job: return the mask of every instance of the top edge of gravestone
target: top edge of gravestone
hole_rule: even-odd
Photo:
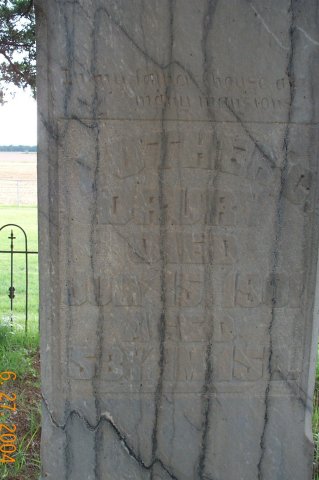
[[[308,10],[316,7],[314,0],[308,0],[299,9],[291,7],[289,0],[273,1],[257,7],[244,0],[230,0],[226,2],[217,2],[213,12],[209,12],[205,1],[194,2],[177,0],[172,3],[153,0],[145,4],[136,0],[73,2],[62,3],[55,0],[51,2],[38,1],[41,12],[39,20],[46,23],[49,62],[48,66],[52,112],[54,117],[98,119],[102,118],[126,120],[161,120],[316,124],[319,120],[316,88],[318,48],[317,33]]]

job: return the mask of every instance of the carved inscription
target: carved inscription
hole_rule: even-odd
[[[139,69],[134,72],[127,74],[113,72],[101,74],[99,73],[92,76],[99,82],[107,84],[111,88],[118,86],[139,86],[145,89],[172,86],[182,87],[191,85],[193,81],[192,77],[185,72],[169,73],[164,70],[143,70]],[[207,72],[202,78],[202,74],[199,78],[193,76],[197,81],[204,80],[205,82],[209,81],[216,90],[227,90],[228,92],[237,91],[248,90],[252,92],[263,92],[266,86],[266,82],[264,78],[259,76],[246,76],[224,75],[213,72]],[[288,79],[283,77],[273,81],[271,86],[275,92],[280,92],[288,88]],[[71,81],[69,69],[65,67],[62,70],[65,83],[69,85]],[[91,83],[92,77],[79,73],[76,76]]]
[[[242,114],[272,114],[276,116],[285,114],[289,105],[289,79],[285,76],[274,80],[270,83],[264,78],[258,75],[247,76],[243,75],[237,76],[219,72],[209,72],[202,76],[191,75],[177,67],[170,72],[160,69],[139,69],[126,74],[114,71],[97,73],[91,76],[87,73],[71,73],[67,67],[61,67],[65,85],[69,88],[75,82],[84,95],[90,85],[95,84],[101,94],[99,107],[102,113],[110,102],[114,104],[119,104],[120,113],[124,95],[129,112],[131,108],[138,115],[149,112],[154,114],[164,107],[169,111],[179,112],[179,119],[190,113],[197,117],[205,116],[208,108],[212,108],[217,112],[229,113],[230,111]],[[211,96],[205,96],[205,87],[208,83],[210,86]],[[167,95],[168,85],[172,93]]]
[[[178,265],[174,267],[174,261],[167,269],[165,277],[167,292],[167,305],[180,307],[213,306],[255,308],[263,305],[274,308],[300,308],[302,300],[302,290],[301,275],[296,274],[289,278],[285,273],[271,274],[263,276],[258,273],[232,273],[225,276],[220,289],[214,292],[214,269],[208,271],[200,262],[191,264],[186,262],[184,266]],[[158,281],[157,276],[146,275],[142,271],[133,269],[132,273],[105,277],[96,277],[92,280],[84,277],[80,272],[73,275],[71,279],[67,281],[63,304],[71,306],[77,306],[86,304],[100,306],[108,305],[133,307],[145,305],[150,301],[154,301],[153,293],[157,286]],[[208,283],[210,290],[205,290]]]
[[[100,137],[98,158],[93,155],[88,146],[95,127],[86,128],[85,123],[72,122],[69,128],[78,130],[76,137],[82,139],[73,149],[63,147],[59,171],[62,195],[60,207],[61,219],[65,219],[66,229],[75,229],[70,238],[69,248],[75,260],[80,257],[88,270],[69,272],[65,265],[61,269],[64,287],[61,297],[62,309],[68,309],[77,320],[72,327],[75,331],[82,328],[87,333],[71,344],[69,376],[75,380],[92,380],[96,371],[95,328],[89,329],[88,325],[103,319],[103,344],[101,364],[101,389],[106,392],[155,392],[161,347],[165,358],[163,391],[201,392],[208,367],[213,371],[213,383],[222,385],[220,389],[238,389],[241,384],[256,384],[267,381],[270,339],[268,326],[274,315],[278,316],[278,336],[271,340],[273,381],[284,378],[297,379],[301,369],[302,358],[295,353],[302,349],[302,334],[292,346],[287,343],[284,330],[296,328],[303,302],[303,281],[302,264],[272,272],[272,254],[263,249],[263,236],[273,229],[273,219],[269,213],[275,209],[274,188],[280,188],[281,148],[275,143],[269,149],[254,141],[236,125],[225,128],[211,123],[190,126],[185,122],[168,122],[164,131],[158,122],[134,124],[127,135],[125,122],[100,120],[98,132]],[[288,206],[302,210],[312,190],[311,174],[296,161],[287,171],[287,180],[283,195]],[[237,88],[235,80],[216,79],[217,84]],[[139,81],[152,83],[166,80],[140,76]],[[264,89],[262,80],[255,80],[255,91]],[[77,194],[70,199],[68,181]],[[176,77],[176,83],[188,82],[186,78]],[[260,268],[253,267],[255,258],[260,259]],[[260,198],[268,199],[260,210]],[[97,267],[92,268],[92,257]]]

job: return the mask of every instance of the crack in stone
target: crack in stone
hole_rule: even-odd
[[[74,34],[75,30],[74,21],[74,5],[72,5],[73,14],[70,21],[65,13],[63,17],[65,35],[66,53],[66,57],[68,69],[72,79],[74,56]],[[73,322],[73,313],[69,310],[66,322],[66,347],[67,367],[66,371],[67,375],[66,381],[68,394],[68,398],[71,393],[71,387],[69,371],[68,371],[70,364],[70,340]],[[70,478],[72,471],[72,455],[71,451],[72,443],[72,437],[69,433],[68,429],[66,427],[66,437],[64,445],[65,480]],[[70,269],[71,259],[75,262],[72,253],[70,235],[70,228],[68,227],[66,233],[67,269],[67,278],[69,278],[72,274]],[[72,93],[73,85],[71,81],[67,83],[63,100],[63,105],[64,115],[67,116],[69,103]],[[68,217],[68,226],[71,224],[69,216],[70,208],[70,199],[68,194],[66,200],[68,207],[66,210]],[[66,398],[64,406],[64,415],[66,416],[70,410],[70,403]],[[63,137],[66,133],[68,128],[68,122],[63,133]]]
[[[319,46],[319,42],[311,37],[303,28],[299,27],[296,28],[305,36],[305,37],[309,42],[317,47]]]
[[[275,372],[280,376],[281,380],[285,382],[289,389],[297,400],[302,406],[304,408],[311,413],[312,409],[311,407],[312,397],[311,397],[302,389],[300,385],[296,385],[295,381],[290,381],[279,369]]]
[[[162,111],[162,117],[161,121],[162,125],[161,140],[161,154],[158,183],[159,191],[160,227],[159,225],[160,236],[159,244],[161,268],[160,277],[161,299],[162,311],[160,316],[159,325],[160,356],[159,361],[159,376],[154,397],[155,403],[154,421],[151,442],[152,440],[152,456],[153,462],[157,454],[158,441],[157,437],[159,424],[159,416],[161,407],[163,387],[165,362],[166,319],[166,277],[167,233],[166,229],[167,219],[167,213],[164,189],[164,181],[165,171],[168,149],[168,141],[165,129],[165,117],[167,105],[164,105]],[[173,55],[174,31],[174,18],[175,0],[169,0],[169,63],[171,63]],[[168,84],[165,92],[168,97],[170,94],[171,86]],[[153,469],[151,469],[151,480],[153,480]]]
[[[145,0],[140,0],[141,2],[140,9],[140,13],[139,20],[142,33],[143,44],[144,50],[145,51],[147,47],[146,34],[145,36],[144,25],[145,11],[146,3],[145,5]]]
[[[98,188],[100,165],[100,133],[99,124],[97,120],[98,98],[98,87],[95,74],[94,76],[97,63],[97,38],[99,30],[95,26],[97,23],[97,17],[95,12],[92,34],[92,55],[91,70],[93,74],[94,82],[94,93],[92,101],[92,117],[96,125],[95,134],[95,153],[96,163],[93,180],[93,202],[94,208],[92,212],[92,217],[90,233],[91,255],[91,263],[92,279],[94,283],[94,290],[95,302],[98,306],[98,319],[96,327],[96,339],[97,343],[96,350],[96,359],[94,375],[92,380],[92,384],[95,406],[96,418],[101,418],[101,403],[99,391],[99,386],[101,375],[103,356],[103,347],[104,331],[103,326],[104,322],[103,309],[99,300],[100,292],[98,285],[94,280],[95,276],[96,260],[96,250],[95,245],[96,231],[95,226],[98,222],[97,216],[98,208]],[[99,480],[101,476],[100,461],[100,450],[101,444],[97,431],[94,437],[94,450],[95,454],[94,469],[96,480]]]
[[[119,21],[114,18],[108,10],[104,7],[101,7],[97,10],[101,13],[104,13],[109,19],[123,34],[136,49],[138,51],[148,60],[153,64],[162,70],[170,69],[172,66],[176,65],[180,67],[182,71],[186,73],[190,78],[194,86],[196,87],[200,94],[205,95],[205,90],[202,89],[197,81],[191,71],[186,68],[180,61],[176,60],[171,61],[166,64],[162,64],[154,58],[144,49],[140,47],[140,46],[126,30]],[[248,128],[240,117],[226,101],[225,103],[227,109],[228,108],[229,112],[234,116],[250,139],[254,144],[258,150],[262,155],[270,164],[272,168],[276,168],[276,161],[272,157],[267,151],[267,149],[256,140]],[[212,107],[208,107],[210,111]]]
[[[257,10],[253,4],[252,4],[251,0],[247,0],[249,5],[251,8],[255,13],[257,17],[260,21],[264,27],[267,32],[268,32],[270,36],[274,38],[275,42],[284,50],[289,50],[289,47],[285,46],[277,36],[270,28],[262,16]]]
[[[276,157],[272,154],[272,152],[267,151],[267,147],[256,140],[252,134],[251,133],[246,124],[242,121],[241,117],[237,114],[231,106],[226,102],[225,105],[232,114],[237,120],[240,125],[246,134],[253,143],[254,145],[261,154],[263,159],[267,160],[271,168],[274,169],[277,167],[277,161]]]
[[[201,394],[202,412],[201,437],[201,441],[198,459],[197,470],[198,478],[201,480],[208,478],[205,473],[205,467],[208,444],[208,437],[210,428],[212,404],[212,398],[209,392],[210,386],[212,383],[214,375],[212,357],[213,323],[207,340],[205,360],[205,376]],[[218,4],[218,0],[207,0],[207,7],[204,13],[202,28],[202,39],[201,44],[203,56],[203,83],[205,87],[206,94],[209,98],[211,91],[211,87],[208,78],[208,74],[211,69],[213,59],[209,58],[208,47],[209,34],[212,28],[214,15]],[[207,272],[207,265],[206,267],[206,277],[205,285],[211,286],[210,277],[210,271]],[[208,114],[212,121],[214,118],[214,113],[210,107],[208,107]],[[208,265],[212,264],[211,252],[209,249],[208,254],[209,260]]]
[[[85,426],[88,430],[95,434],[97,433],[104,423],[111,427],[112,430],[116,435],[123,448],[129,455],[132,458],[146,471],[151,471],[157,463],[169,476],[173,480],[180,480],[170,470],[158,457],[154,458],[150,464],[145,463],[141,457],[137,455],[127,439],[114,422],[109,415],[101,414],[96,424],[91,424],[86,417],[76,410],[71,410],[68,415],[63,424],[58,424],[49,408],[48,403],[42,393],[42,399],[44,407],[48,414],[53,425],[58,429],[66,433],[69,424],[73,417],[77,417]]]
[[[65,480],[67,480],[71,477],[72,469],[72,456],[71,449],[72,441],[72,437],[69,433],[67,426],[65,429],[64,456],[65,454]]]
[[[66,38],[66,56],[69,74],[70,78],[66,86],[64,98],[64,115],[67,116],[68,112],[68,107],[69,101],[71,97],[73,85],[72,78],[74,59],[74,12],[74,3],[73,5],[73,13],[72,17],[73,21],[72,27],[70,32],[69,22],[68,18],[66,14],[64,14],[64,19]]]
[[[44,113],[40,113],[40,117],[42,125],[44,126],[50,138],[55,141],[60,145],[58,129],[53,126],[54,125],[53,122],[48,122],[45,118],[43,114]]]
[[[212,351],[212,334],[207,344],[205,361],[206,365],[205,378],[202,393],[201,395],[203,403],[203,415],[202,426],[200,431],[202,432],[201,445],[200,453],[198,463],[198,473],[199,479],[203,480],[205,477],[205,467],[206,457],[208,446],[208,437],[210,426],[210,415],[212,407],[212,398],[208,391],[213,378]]]
[[[260,457],[257,466],[258,480],[263,480],[263,464],[265,456],[266,442],[266,437],[270,416],[270,398],[271,382],[273,374],[272,360],[273,354],[272,332],[275,319],[275,312],[277,288],[276,276],[279,260],[279,249],[281,237],[283,221],[283,197],[286,181],[288,166],[288,149],[289,143],[290,123],[292,116],[292,112],[295,95],[294,61],[295,53],[295,37],[296,23],[294,7],[295,0],[291,0],[289,10],[291,14],[291,19],[289,31],[290,45],[287,68],[287,75],[289,80],[290,90],[290,99],[288,111],[287,125],[283,141],[284,161],[280,173],[280,185],[277,202],[276,210],[275,233],[275,237],[273,255],[273,260],[272,275],[274,279],[273,286],[273,291],[271,315],[271,319],[268,328],[269,339],[268,374],[268,381],[265,393],[265,397],[264,401],[265,407],[263,428],[260,439]]]
[[[154,65],[163,70],[169,69],[173,66],[176,65],[189,76],[194,86],[196,87],[200,94],[205,95],[205,91],[199,85],[191,71],[184,66],[181,62],[177,60],[171,61],[166,64],[162,64],[155,59],[144,49],[139,46],[139,45],[121,24],[118,20],[117,21],[105,7],[99,7],[96,11],[96,18],[101,19],[100,14],[104,13],[108,18],[122,33],[141,54]],[[256,140],[245,123],[241,118],[227,102],[224,103],[226,107],[243,129],[245,133],[251,140],[262,155],[262,158],[267,160],[272,168],[276,168],[276,160],[271,153],[268,152],[266,147]],[[74,114],[71,118],[78,121],[83,124],[83,121]]]

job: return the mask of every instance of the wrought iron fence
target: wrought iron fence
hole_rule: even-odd
[[[28,255],[37,255],[39,251],[34,251],[28,250],[28,240],[27,235],[24,229],[20,226],[16,224],[7,224],[0,227],[0,232],[7,228],[12,230],[8,238],[9,242],[9,250],[0,250],[0,254],[5,254],[10,255],[10,284],[8,288],[8,293],[10,309],[10,318],[11,328],[13,327],[14,311],[14,303],[16,296],[15,280],[14,259],[15,255],[24,255],[25,271],[25,333],[29,332],[28,331],[29,301],[29,270]],[[23,233],[24,239],[24,250],[14,250],[14,241],[17,237],[14,234],[14,229],[19,229]]]

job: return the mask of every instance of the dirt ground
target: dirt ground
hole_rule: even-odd
[[[37,157],[36,153],[4,152],[0,152],[0,205],[37,205],[37,178],[36,165]]]

